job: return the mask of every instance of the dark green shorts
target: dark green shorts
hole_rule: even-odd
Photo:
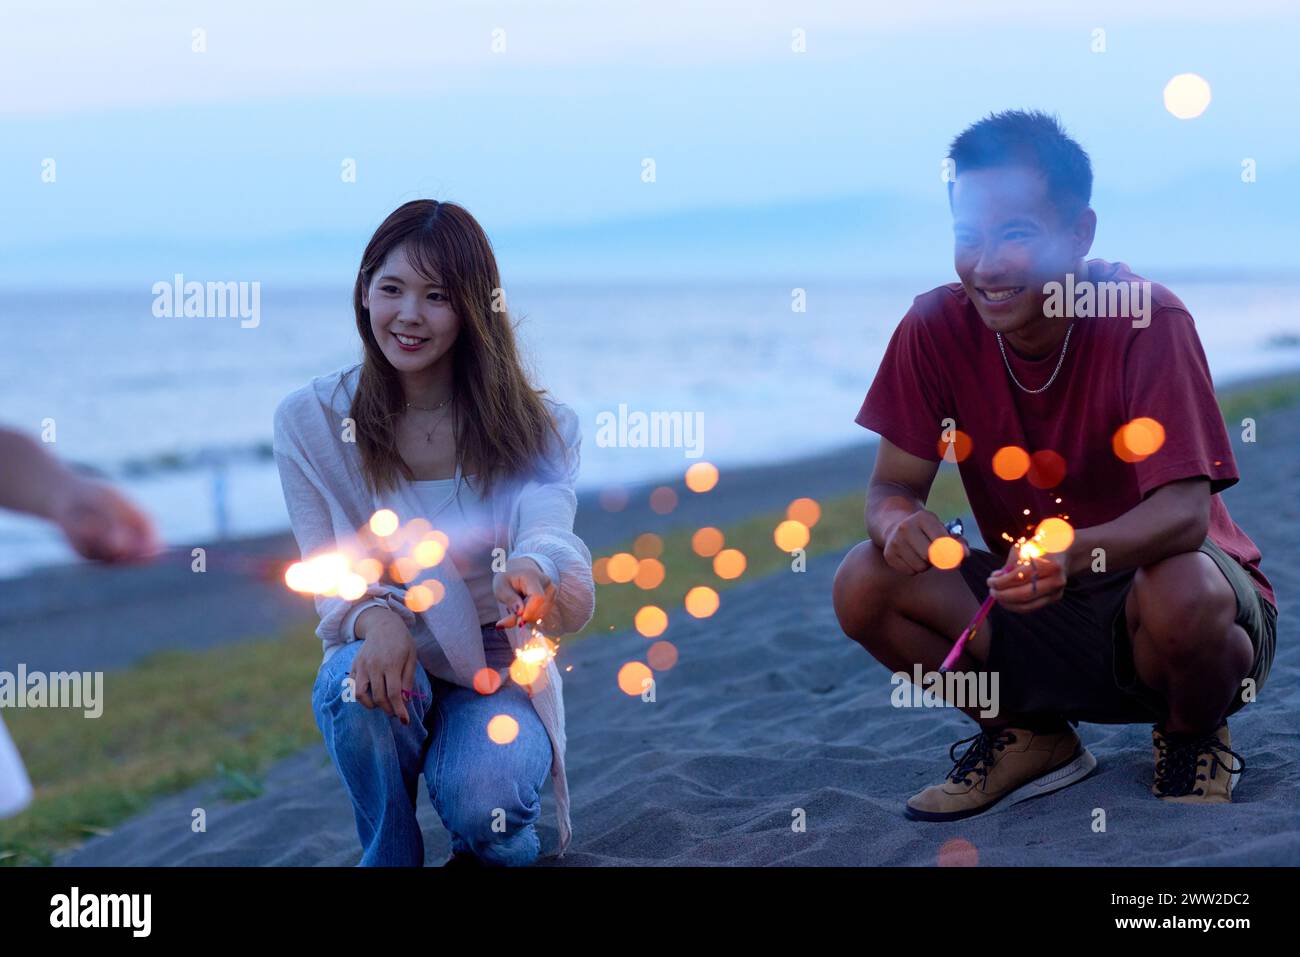
[[[1056,714],[1080,721],[1099,723],[1155,723],[1163,720],[1168,710],[1162,695],[1141,682],[1134,665],[1124,606],[1135,574],[1131,571],[1082,575],[1068,583],[1062,599],[1028,614],[1011,613],[995,605],[988,617],[993,631],[987,667],[999,675],[999,711],[1008,714]],[[1271,668],[1276,642],[1276,609],[1260,595],[1247,571],[1208,538],[1199,549],[1210,557],[1225,575],[1237,598],[1236,623],[1248,634],[1255,653],[1250,674],[1255,696],[1260,692]],[[959,568],[970,590],[981,602],[987,594],[986,578],[1001,567],[1003,559],[981,550],[974,550]],[[1238,711],[1250,698],[1239,694],[1228,713]]]

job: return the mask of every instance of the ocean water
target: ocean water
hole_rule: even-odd
[[[872,285],[820,282],[806,285],[806,312],[792,310],[792,284],[777,282],[681,285],[530,285],[506,290],[533,380],[576,410],[584,427],[582,486],[603,487],[658,478],[677,478],[695,460],[730,466],[784,460],[850,443],[863,435],[853,421],[890,334],[916,294],[948,279],[941,274],[933,279]],[[263,285],[257,327],[245,328],[238,318],[156,318],[150,289],[71,293],[59,290],[0,291],[4,350],[0,380],[0,422],[38,435],[52,421],[56,455],[100,469],[147,507],[170,545],[210,544],[220,531],[235,536],[279,530],[288,525],[274,464],[268,457],[274,408],[282,397],[314,377],[358,361],[359,351],[348,287],[308,289]],[[1169,282],[1193,313],[1217,383],[1300,364],[1298,282]],[[601,413],[618,416],[620,404],[632,412],[677,412],[701,418],[697,459],[685,448],[602,447],[597,440]],[[0,577],[74,557],[55,532],[30,518],[0,512]]]

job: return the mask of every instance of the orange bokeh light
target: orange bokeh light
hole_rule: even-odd
[[[476,672],[473,681],[474,690],[483,695],[489,695],[494,693],[502,686],[502,679],[500,673],[493,669],[485,667]]]
[[[383,563],[373,558],[368,557],[359,561],[356,565],[355,570],[368,584],[372,584],[376,582],[382,577],[384,569]]]
[[[928,557],[930,564],[939,569],[948,570],[958,567],[964,558],[964,549],[958,540],[950,536],[941,536],[930,543],[928,550]]]
[[[696,531],[692,537],[692,550],[701,557],[713,557],[721,550],[725,542],[725,537],[719,529],[712,527],[704,527]]]
[[[420,574],[421,568],[416,560],[407,556],[402,556],[397,558],[391,563],[389,571],[392,578],[397,582],[404,583],[412,581]]]
[[[639,588],[647,590],[658,587],[663,581],[665,576],[665,566],[656,558],[647,558],[640,561],[633,581]]]
[[[621,552],[609,557],[606,567],[606,571],[611,581],[622,584],[632,581],[636,575],[639,564],[638,559],[630,553]]]
[[[666,630],[668,623],[668,616],[660,607],[652,605],[647,605],[638,610],[634,619],[636,630],[645,637],[650,638],[658,637]]]
[[[1147,417],[1139,417],[1120,427],[1113,437],[1112,446],[1115,453],[1121,460],[1131,463],[1140,462],[1160,449],[1165,442],[1165,430],[1157,420]]]
[[[649,499],[650,508],[658,514],[668,514],[674,510],[678,502],[677,493],[671,488],[667,486],[660,486],[653,490]]]
[[[540,663],[524,658],[517,657],[510,665],[509,672],[512,680],[517,684],[523,686],[531,685],[539,676],[541,669]]]
[[[810,529],[816,525],[821,516],[821,508],[818,502],[811,498],[797,498],[788,505],[786,515],[787,519],[800,522]]]
[[[636,538],[633,545],[632,553],[639,559],[654,558],[659,558],[663,550],[663,543],[661,537],[653,533],[644,533]]]
[[[385,537],[392,535],[397,530],[399,523],[398,517],[392,510],[382,509],[375,512],[369,520],[369,528],[376,536]]]
[[[707,462],[693,463],[685,472],[685,484],[692,491],[698,493],[708,492],[716,486],[719,476],[719,472],[716,466]]]
[[[690,589],[687,593],[684,600],[685,608],[690,615],[697,618],[706,618],[714,614],[719,606],[720,600],[717,592],[712,588],[705,586],[697,586]]]
[[[442,561],[446,553],[446,547],[442,542],[430,538],[419,542],[412,551],[413,558],[422,568],[434,567]]]
[[[607,567],[609,561],[609,557],[601,557],[593,560],[592,570],[593,578],[596,584],[601,585],[606,585],[611,584],[612,580],[609,576]]]
[[[625,663],[619,670],[617,680],[619,689],[630,696],[639,696],[646,688],[648,683],[653,681],[653,675],[649,667],[638,661]]]
[[[416,614],[421,613],[441,601],[445,594],[445,589],[441,582],[433,579],[427,582],[414,585],[407,590],[404,601],[407,607]]]
[[[809,528],[800,521],[788,519],[777,526],[774,532],[774,540],[780,551],[791,552],[804,548],[810,540]]]
[[[739,577],[744,573],[747,563],[745,555],[737,549],[729,548],[721,551],[714,557],[713,564],[715,574],[724,579],[734,579]]]
[[[678,651],[670,641],[662,640],[652,644],[647,651],[647,661],[651,668],[657,671],[665,671],[671,669],[678,661]]]
[[[995,475],[1004,480],[1011,481],[1019,479],[1029,471],[1030,465],[1030,455],[1023,449],[1016,446],[1006,446],[999,449],[993,456],[992,465]]]
[[[517,720],[510,715],[500,714],[489,720],[487,727],[487,732],[490,739],[496,744],[503,745],[513,742],[518,735],[519,727]]]
[[[971,438],[965,433],[957,429],[945,430],[940,436],[936,447],[942,461],[958,463],[964,461],[971,453],[973,446]]]
[[[943,843],[939,850],[937,860],[938,866],[944,867],[963,866],[978,866],[979,860],[978,852],[973,843],[963,838],[951,838]]]
[[[1030,464],[1028,472],[1028,480],[1031,485],[1040,489],[1048,489],[1056,487],[1064,479],[1067,469],[1065,459],[1058,453],[1051,450],[1041,450],[1033,453],[1030,457]]]
[[[1037,527],[1034,534],[1035,539],[1044,553],[1060,553],[1066,551],[1074,541],[1074,531],[1071,525],[1062,519],[1053,517],[1043,520]]]
[[[428,520],[422,517],[416,517],[406,524],[403,530],[403,537],[411,541],[418,541],[432,531],[432,527]]]

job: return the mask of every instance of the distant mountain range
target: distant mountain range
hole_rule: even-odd
[[[733,208],[686,210],[651,217],[576,224],[489,228],[507,281],[665,281],[762,278],[876,281],[893,277],[930,277],[951,272],[950,224],[944,191],[939,183],[928,198],[869,194]],[[1225,159],[1224,169],[1161,185],[1138,194],[1094,193],[1100,224],[1092,255],[1126,261],[1139,272],[1154,277],[1260,275],[1300,277],[1300,171],[1259,169],[1257,183],[1243,184],[1235,160]],[[53,282],[70,286],[151,284],[181,271],[187,279],[334,282],[354,272],[367,236],[352,232],[288,233],[244,239],[205,239],[195,235],[72,240],[51,246],[0,248],[0,284],[21,287]]]

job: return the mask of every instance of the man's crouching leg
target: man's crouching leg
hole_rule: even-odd
[[[927,671],[938,670],[952,643],[980,607],[959,573],[932,568],[912,576],[889,567],[881,548],[867,540],[850,549],[837,571],[833,586],[833,605],[842,630],[890,670],[910,673],[917,662]],[[977,670],[986,658],[990,627],[984,622],[955,668]]]
[[[1212,558],[1200,551],[1179,554],[1138,570],[1124,607],[1135,671],[1143,683],[1163,696],[1167,706],[1165,720],[1153,729],[1153,752],[1156,768],[1152,792],[1158,796],[1183,803],[1220,803],[1230,801],[1233,781],[1245,763],[1233,750],[1225,719],[1253,666],[1254,650],[1249,636],[1237,623],[1237,595]]]
[[[1164,727],[1174,733],[1213,731],[1226,715],[1252,668],[1254,652],[1249,636],[1235,621],[1237,610],[1235,593],[1212,559],[1200,551],[1176,555],[1138,570],[1126,601],[1126,615],[1136,671],[1144,684],[1161,693],[1169,705]]]
[[[978,610],[978,603],[960,573],[930,569],[912,576],[889,567],[880,548],[867,541],[850,550],[836,574],[833,591],[834,606],[843,631],[894,672],[909,673],[918,662],[926,672],[937,671],[956,637]],[[1001,713],[993,717],[981,717],[978,708],[962,708],[980,727],[979,733],[953,746],[969,745],[941,781],[908,798],[903,813],[913,820],[950,822],[1055,791],[1083,779],[1097,764],[1070,726],[1052,716],[1025,717]],[[958,660],[953,671],[980,671],[987,659],[992,628],[986,620]]]

